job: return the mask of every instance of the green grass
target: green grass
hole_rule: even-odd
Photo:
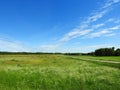
[[[84,59],[89,59],[96,60],[100,60],[103,61],[101,60],[108,61],[113,61],[120,62],[120,56],[76,56],[79,58]]]
[[[100,57],[96,56],[98,57],[92,56],[68,56],[71,58],[75,60],[80,60],[90,62],[95,63],[99,65],[107,66],[114,67],[120,69],[120,56],[104,56]],[[104,62],[103,63],[103,61],[104,61]]]
[[[119,60],[120,57],[96,57],[86,56],[82,56],[76,57],[79,59],[77,60],[68,56],[60,55],[0,55],[0,90],[120,90],[120,69],[115,67],[109,66],[105,64],[101,64],[93,62],[85,61],[78,58],[86,59],[86,58],[91,59],[97,59],[102,58],[102,60],[112,60],[119,61],[120,59]]]

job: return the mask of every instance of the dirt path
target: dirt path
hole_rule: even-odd
[[[120,62],[113,61],[109,61],[97,60],[86,59],[80,58],[72,57],[73,59],[77,59],[85,61],[89,61],[102,62],[111,63],[116,64],[120,64]]]

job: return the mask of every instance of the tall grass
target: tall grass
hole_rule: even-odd
[[[75,60],[66,56],[58,55],[15,55],[11,56],[7,55],[8,56],[0,56],[0,90],[120,90],[120,70],[117,68],[112,67],[103,65],[99,65],[96,63],[89,62],[85,61]]]

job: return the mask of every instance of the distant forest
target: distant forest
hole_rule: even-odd
[[[97,56],[120,56],[120,48],[119,48],[115,50],[115,48],[113,47],[111,48],[102,48],[95,50],[94,54]]]
[[[97,49],[93,52],[87,53],[63,53],[57,52],[53,53],[43,52],[10,52],[4,51],[0,51],[0,55],[4,55],[8,54],[12,55],[15,54],[13,55],[18,54],[56,54],[69,55],[86,55],[99,56],[120,56],[120,48],[117,48],[116,51],[114,47],[110,47],[112,48],[101,48]]]
[[[120,48],[117,48],[116,51],[114,47],[110,47],[112,48],[101,48],[97,49],[93,52],[87,53],[64,53],[67,55],[86,55],[99,56],[120,56]]]

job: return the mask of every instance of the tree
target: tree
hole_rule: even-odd
[[[114,47],[110,48],[102,48],[95,50],[95,55],[98,56],[113,56],[114,54]]]
[[[120,48],[118,48],[117,50],[116,48],[115,55],[116,56],[120,56]]]

